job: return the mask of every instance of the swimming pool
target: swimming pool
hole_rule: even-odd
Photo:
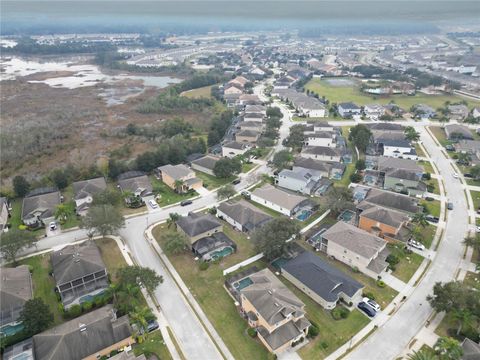
[[[246,277],[234,283],[233,282],[233,287],[238,291],[243,290],[241,289],[245,288],[250,285],[254,283],[253,282],[249,277]]]
[[[271,265],[275,268],[279,270],[288,262],[288,260],[284,258],[277,258],[276,260],[272,261]]]
[[[338,219],[348,223],[349,222],[351,221],[355,214],[355,212],[351,210],[345,210],[339,215]]]
[[[18,323],[20,324],[12,325],[7,325],[0,330],[0,333],[5,336],[9,336],[14,335],[18,333],[23,330],[24,327],[22,323]]]
[[[301,221],[305,221],[307,219],[311,216],[313,212],[309,210],[302,210],[297,216],[296,218]]]
[[[215,251],[210,254],[210,257],[214,260],[227,256],[233,253],[234,251],[232,247],[226,247],[221,250]]]

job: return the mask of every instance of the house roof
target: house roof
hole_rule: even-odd
[[[331,165],[330,163],[322,161],[309,158],[297,157],[296,156],[293,167],[299,167],[320,171],[326,171],[326,172],[330,171]]]
[[[86,275],[94,273],[98,271],[105,270],[105,266],[98,247],[92,242],[88,241],[81,244],[67,246],[60,250],[52,253],[51,258],[53,270],[53,275],[57,285],[61,284],[81,278]]]
[[[318,155],[333,156],[331,157],[335,156],[337,157],[341,155],[339,151],[337,149],[328,147],[318,146],[307,146],[302,149],[302,153],[309,154]]]
[[[127,314],[115,320],[113,305],[107,305],[105,306],[38,334],[33,337],[35,360],[72,360],[84,358],[108,347],[131,336],[132,332]]]
[[[280,206],[288,210],[292,210],[301,203],[307,199],[307,198],[284,191],[277,188],[269,184],[267,184],[262,187],[255,189],[251,194]]]
[[[245,113],[266,112],[266,107],[262,105],[246,105],[245,109]]]
[[[222,232],[218,232],[206,237],[202,238],[198,240],[192,244],[192,249],[194,249],[198,254],[202,256],[216,249],[222,248],[226,246],[236,247],[235,243],[225,234]]]
[[[338,105],[338,107],[342,107],[342,109],[349,110],[360,110],[360,107],[354,103],[352,102],[343,102]]]
[[[177,226],[179,226],[188,236],[193,237],[204,233],[212,230],[217,228],[222,225],[215,217],[209,214],[203,214],[191,213],[184,217],[180,217],[176,222]]]
[[[358,290],[363,288],[364,286],[346,274],[326,262],[316,255],[308,251],[304,251],[295,258],[290,260],[282,266],[282,270],[288,273],[322,298],[329,302],[333,302],[338,300],[341,293],[343,293],[350,297],[356,294]]]
[[[418,177],[416,173],[408,170],[402,169],[390,169],[385,173],[385,177],[389,177],[398,179],[414,181],[419,181]]]
[[[76,200],[85,198],[86,197],[91,196],[100,192],[104,191],[107,187],[106,181],[102,176],[97,178],[75,182],[73,184],[74,199]]]
[[[119,177],[118,183],[122,191],[127,191],[136,192],[142,189],[142,193],[151,193],[153,190],[151,183],[147,175],[142,174],[140,175],[134,176],[120,179]]]
[[[364,201],[361,202],[357,207],[361,209],[364,209],[371,206],[371,204],[378,205],[385,207],[409,213],[415,213],[419,211],[418,202],[417,200],[409,196],[372,188],[368,193]]]
[[[272,217],[251,204],[244,200],[236,202],[224,202],[219,205],[218,210],[225,214],[247,229],[249,231],[251,231],[258,227],[263,225],[272,219]]]
[[[262,118],[265,116],[261,113],[255,112],[249,112],[245,111],[244,119],[245,118]]]
[[[60,192],[58,191],[51,192],[32,196],[24,198],[22,208],[22,219],[26,219],[33,215],[33,213],[41,213],[40,218],[43,219],[55,216],[54,215],[55,209],[57,205],[61,204]]]
[[[33,296],[32,289],[32,282],[30,272],[28,266],[22,265],[15,268],[1,268],[0,289],[0,327],[16,320],[18,317],[26,301],[30,300]]]
[[[192,164],[205,168],[212,170],[214,169],[215,165],[220,159],[221,158],[209,155],[206,155],[198,159],[192,161]]]
[[[380,156],[377,158],[378,170],[381,171],[386,171],[392,169],[401,169],[411,171],[417,173],[423,173],[423,168],[418,165],[416,161],[411,160],[407,159],[394,158],[390,157]]]
[[[279,348],[297,337],[302,334],[302,330],[307,328],[311,324],[306,318],[302,318],[297,321],[290,321],[279,327],[278,327],[273,331],[270,334],[267,329],[262,326],[258,327],[258,331],[264,340],[267,342],[271,349],[275,350]]]
[[[183,164],[173,165],[168,164],[157,168],[161,172],[166,174],[171,177],[175,180],[181,180],[186,177],[190,175],[195,174],[194,173],[191,169],[184,165]]]
[[[448,138],[451,138],[453,134],[460,134],[465,139],[473,140],[473,135],[470,130],[466,127],[458,124],[450,124],[445,126],[445,132]]]
[[[468,151],[475,152],[480,150],[480,141],[476,140],[459,140],[454,146],[457,152],[458,151]]]
[[[408,140],[400,139],[382,139],[379,142],[383,143],[384,146],[397,147],[407,148],[411,148],[411,145],[409,141]]]
[[[360,214],[360,216],[391,226],[398,228],[407,221],[410,219],[403,213],[390,209],[385,208],[378,206],[373,206],[365,210]]]
[[[331,139],[334,137],[335,133],[332,131],[315,131],[317,132],[305,134],[306,137],[311,138],[326,138]]]
[[[223,145],[224,148],[230,148],[239,150],[243,150],[248,148],[252,146],[250,144],[233,141],[230,141],[224,144]]]
[[[377,253],[385,247],[386,241],[365,231],[343,221],[339,221],[323,233],[322,237],[330,242],[336,243],[354,253],[369,259],[375,257]]]
[[[294,169],[296,170],[283,169],[278,175],[279,178],[286,177],[284,178],[289,178],[305,182],[306,183],[310,181],[310,180],[315,176],[306,169]]]
[[[476,343],[470,339],[469,338],[465,338],[462,343],[462,346],[463,354],[461,358],[463,360],[476,360],[480,359],[480,344]]]
[[[377,123],[367,124],[366,126],[370,128],[370,130],[394,131],[404,131],[404,127],[401,125],[393,123],[385,122],[379,122]]]
[[[242,130],[236,133],[236,136],[251,137],[257,137],[261,134],[260,133],[259,131],[250,130],[246,129],[247,130]]]

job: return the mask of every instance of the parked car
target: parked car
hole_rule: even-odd
[[[232,181],[232,184],[235,185],[239,184],[241,181],[240,179],[236,179]]]
[[[453,210],[453,203],[452,202],[448,202],[447,205],[447,209],[449,210]]]
[[[151,332],[159,328],[159,325],[157,321],[155,320],[151,320],[147,322],[147,331],[150,332]]]
[[[432,197],[427,197],[429,196],[425,197],[426,202],[427,201],[431,201],[436,200]]]
[[[150,206],[154,209],[157,209],[158,207],[158,205],[156,201],[152,199],[151,198],[148,202]]]
[[[464,173],[463,176],[466,178],[473,178],[472,174],[468,173]]]
[[[446,145],[445,147],[447,151],[455,151],[455,149],[453,145]]]
[[[369,297],[364,297],[363,300],[363,302],[369,305],[377,312],[379,312],[381,309],[380,305],[373,300],[368,298]]]
[[[437,223],[439,222],[439,218],[437,217],[432,216],[434,215],[427,215],[426,218],[426,220],[433,223]]]
[[[192,201],[190,200],[185,200],[181,202],[180,205],[182,206],[186,206],[192,204]]]
[[[49,223],[49,228],[51,231],[55,231],[57,228],[57,223],[54,221],[53,221]]]
[[[412,247],[422,251],[425,250],[425,246],[419,242],[416,241],[412,239],[411,238],[408,242],[408,246],[409,245]]]
[[[376,315],[376,311],[368,304],[362,301],[357,306],[357,307],[370,317],[374,317]]]
[[[459,175],[455,172],[454,171],[453,176],[454,178],[458,179],[459,177]]]

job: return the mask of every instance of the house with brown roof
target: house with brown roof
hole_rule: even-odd
[[[358,227],[388,241],[399,240],[406,240],[405,235],[409,236],[409,231],[404,227],[409,223],[410,219],[406,214],[398,211],[377,206],[373,206],[360,213],[359,218]]]
[[[240,290],[240,303],[241,311],[248,320],[249,326],[256,329],[260,340],[270,352],[277,354],[281,353],[291,347],[302,339],[306,338],[311,323],[305,318],[305,304],[299,299],[268,269],[264,269],[249,276],[249,285]]]
[[[343,221],[339,221],[334,225],[321,234],[321,245],[320,249],[325,252],[330,256],[370,276],[375,277],[386,269],[388,264],[385,260],[389,253],[386,247],[387,241]]]
[[[201,179],[197,178],[195,172],[183,164],[173,165],[168,164],[157,168],[156,172],[164,183],[173,190],[179,193],[185,193],[191,190],[197,190],[203,186],[203,182]]]

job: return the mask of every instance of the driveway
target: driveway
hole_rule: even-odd
[[[203,186],[198,189],[196,189],[197,193],[201,196],[205,196],[209,194],[211,192]]]

